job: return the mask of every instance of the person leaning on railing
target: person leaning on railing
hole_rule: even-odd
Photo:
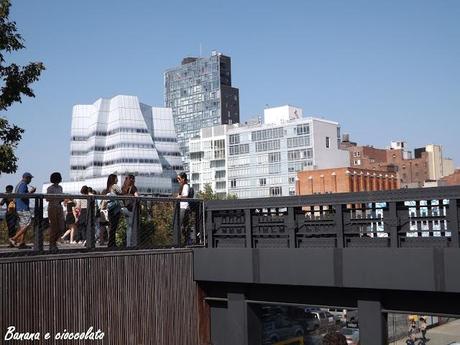
[[[124,214],[126,217],[127,224],[126,239],[126,246],[131,248],[132,244],[132,236],[133,218],[134,200],[126,200],[124,204],[126,206],[122,208]],[[121,189],[124,195],[133,196],[137,197],[139,194],[135,185],[135,175],[127,175]]]
[[[29,205],[31,199],[27,198],[16,198],[16,209],[19,219],[19,229],[15,236],[9,238],[10,244],[16,246],[20,249],[29,249],[32,247],[25,245],[25,235],[28,229],[32,223],[32,216]],[[28,187],[33,177],[29,172],[24,172],[22,180],[18,184],[15,189],[15,193],[20,194],[30,194],[35,193],[36,189],[35,187]]]
[[[116,232],[120,218],[121,214],[121,205],[120,201],[116,199],[112,199],[107,202],[107,206],[109,222],[110,226],[109,230],[108,247],[111,248],[116,248]],[[115,174],[109,174],[107,181],[107,187],[104,193],[110,196],[114,196],[123,194],[120,188],[117,184],[119,180]]]
[[[56,244],[60,234],[64,233],[65,229],[65,223],[63,210],[61,202],[65,199],[47,198],[46,197],[46,201],[48,201],[48,217],[50,225],[50,240],[49,251],[57,251],[58,249],[57,244]],[[62,182],[62,175],[58,172],[53,172],[50,177],[50,181],[52,184],[47,189],[47,194],[63,194],[63,190],[59,183]]]
[[[76,207],[78,216],[77,225],[77,241],[81,244],[85,244],[86,238],[87,211],[88,204],[88,200],[86,199],[78,199],[77,201],[77,205]],[[80,193],[84,195],[88,195],[88,187],[85,185],[81,187]]]

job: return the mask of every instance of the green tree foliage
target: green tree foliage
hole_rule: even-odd
[[[218,194],[213,191],[211,184],[208,183],[203,186],[203,190],[198,193],[198,198],[205,200],[203,201],[214,200],[230,200],[237,199],[237,196],[234,194],[226,194],[225,196],[221,195]]]
[[[15,22],[9,20],[9,14],[11,5],[9,0],[0,0],[0,77],[2,80],[2,85],[0,95],[0,111],[4,111],[14,103],[22,101],[22,96],[35,97],[33,90],[28,86],[33,82],[37,81],[41,73],[45,68],[41,62],[32,62],[25,66],[20,66],[14,63],[8,64],[5,55],[25,48],[23,39],[17,31]],[[15,125],[10,123],[5,117],[0,115],[0,173],[14,173],[17,169],[17,158],[14,151],[22,137],[24,130]]]

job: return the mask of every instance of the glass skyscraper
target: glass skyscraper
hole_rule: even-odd
[[[165,106],[172,109],[173,118],[179,145],[184,161],[184,168],[188,170],[189,153],[188,140],[199,135],[200,129],[223,124],[239,123],[239,90],[231,86],[231,58],[217,52],[212,52],[211,56],[204,58],[190,57],[184,58],[181,65],[167,70],[164,77],[165,89]]]

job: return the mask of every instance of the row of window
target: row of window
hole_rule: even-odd
[[[308,146],[310,146],[310,136],[299,136],[301,137],[288,138],[287,141],[287,147],[290,148]]]
[[[249,144],[238,144],[240,145],[229,146],[229,155],[234,155],[245,154],[249,153]]]
[[[155,159],[137,158],[123,158],[119,159],[107,161],[101,162],[103,161],[95,161],[86,165],[87,166],[79,165],[73,165],[71,166],[71,170],[84,170],[87,168],[94,166],[99,167],[112,165],[122,163],[137,163],[146,164],[159,163],[159,160]]]
[[[310,125],[308,124],[298,124],[294,129],[294,130],[297,135],[301,135],[310,134]]]
[[[305,159],[312,159],[313,157],[313,150],[311,149],[302,149],[298,150],[292,150],[288,151],[288,161],[302,160]]]
[[[251,134],[252,141],[258,141],[262,140],[273,139],[282,138],[284,135],[284,130],[281,126],[280,128],[274,128],[262,130],[254,131]]]
[[[75,150],[71,151],[71,155],[85,155],[90,152],[96,151],[97,152],[103,152],[112,150],[120,148],[154,148],[154,144],[149,144],[127,143],[118,143],[120,144],[116,144],[107,146],[93,146],[86,150]]]
[[[148,129],[141,128],[119,127],[120,128],[116,128],[109,131],[102,131],[98,130],[94,131],[87,136],[74,136],[72,137],[72,141],[85,141],[89,138],[95,136],[108,136],[119,133],[149,133]]]
[[[276,140],[271,140],[259,142],[256,142],[255,148],[256,150],[256,152],[261,152],[273,150],[279,150],[280,148],[280,140],[278,139]]]

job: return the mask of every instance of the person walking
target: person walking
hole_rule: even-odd
[[[16,246],[20,249],[30,249],[30,246],[26,245],[25,240],[25,235],[27,231],[32,223],[32,216],[29,205],[30,203],[30,198],[16,198],[15,202],[16,204],[16,211],[18,215],[19,219],[19,228],[17,232],[14,236],[9,238],[10,244]],[[31,173],[25,172],[22,177],[22,180],[18,184],[15,189],[15,193],[20,194],[32,194],[36,192],[36,188],[29,185],[33,177]]]
[[[66,237],[70,235],[70,241],[71,245],[76,243],[75,238],[77,227],[76,222],[77,218],[76,203],[71,199],[65,199],[64,202],[64,206],[66,207],[66,211],[65,222],[67,231],[62,235],[61,240],[61,241],[65,241]]]
[[[8,198],[3,198],[0,202],[0,206],[6,205],[6,210],[5,219],[7,224],[8,232],[8,238],[14,237],[16,232],[17,217],[16,210],[16,206],[14,198],[10,198],[6,197]],[[12,194],[14,187],[11,185],[7,185],[5,189],[5,194]],[[9,248],[14,248],[13,244],[9,243]]]
[[[133,215],[135,200],[125,200],[125,206],[123,209],[123,213],[125,214],[127,221],[126,244],[127,248],[132,246],[132,234],[133,222],[134,218]],[[123,195],[133,196],[134,197],[138,197],[139,195],[137,188],[135,185],[135,176],[133,175],[126,176],[121,190],[122,190]]]
[[[423,317],[421,317],[420,320],[419,327],[422,334],[422,339],[424,344],[425,343],[427,339],[426,337],[427,327],[427,323],[425,318]]]
[[[65,223],[63,209],[61,203],[65,198],[46,198],[46,201],[48,201],[48,217],[50,225],[50,241],[49,250],[54,252],[58,250],[57,244],[56,244],[59,237],[65,230]],[[59,183],[62,182],[62,177],[59,172],[55,172],[51,174],[50,179],[51,185],[47,189],[47,194],[63,194],[63,190]]]
[[[108,245],[109,248],[116,248],[116,232],[120,218],[121,214],[121,203],[116,199],[112,199],[107,202],[108,217],[110,226],[109,228]],[[116,196],[122,194],[121,188],[117,185],[118,179],[115,174],[109,174],[107,181],[107,187],[105,191],[108,196]]]

